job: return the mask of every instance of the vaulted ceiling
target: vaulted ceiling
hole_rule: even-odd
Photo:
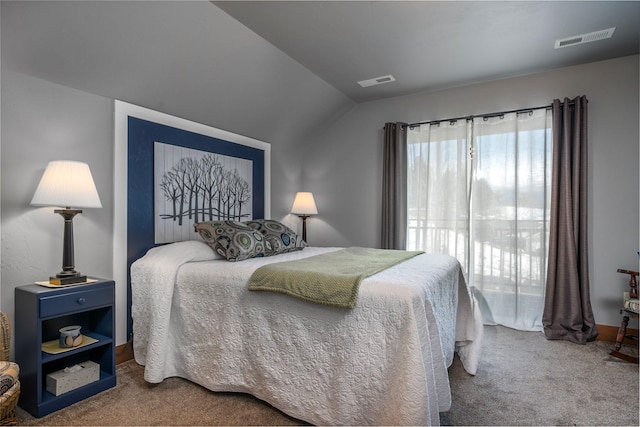
[[[321,78],[357,102],[427,90],[432,90],[540,72],[550,69],[638,54],[640,41],[640,1],[299,1],[214,1],[216,5]],[[603,30],[615,27],[612,38],[557,49],[553,48],[556,40]],[[382,85],[363,88],[356,82],[391,74],[396,80]]]

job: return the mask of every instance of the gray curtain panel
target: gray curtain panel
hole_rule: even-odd
[[[547,339],[566,340],[581,344],[594,340],[598,335],[590,301],[587,226],[587,98],[582,96],[574,99],[554,100],[552,104],[553,120],[553,149],[550,228],[548,265],[545,303],[542,322]]]
[[[407,123],[397,123],[386,123],[384,129],[383,177],[382,196],[382,230],[381,248],[406,250],[407,216]]]

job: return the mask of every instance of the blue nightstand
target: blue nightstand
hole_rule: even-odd
[[[20,367],[21,394],[18,405],[36,417],[41,417],[103,391],[116,385],[114,331],[115,333],[115,281],[100,279],[92,283],[56,288],[50,288],[34,284],[16,287],[15,292],[15,338],[16,360]],[[89,361],[99,364],[99,378],[89,383],[56,396],[47,390],[47,375]],[[52,341],[57,341],[60,334],[58,329],[71,325],[80,325],[82,334],[87,337],[81,346],[61,351],[51,348]]]

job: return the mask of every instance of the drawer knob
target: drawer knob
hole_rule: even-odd
[[[77,300],[78,303],[80,304],[84,304],[86,301],[86,299],[82,297],[79,297]]]

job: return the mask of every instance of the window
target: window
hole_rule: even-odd
[[[551,167],[551,113],[545,109],[521,113],[510,113],[499,116],[434,123],[411,128],[408,132],[408,212],[407,249],[450,254],[458,259],[462,265],[470,285],[482,305],[486,323],[496,323],[523,330],[541,330],[548,235]]]

